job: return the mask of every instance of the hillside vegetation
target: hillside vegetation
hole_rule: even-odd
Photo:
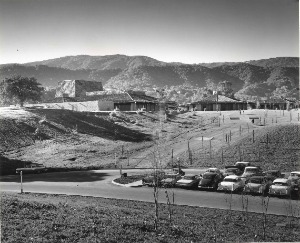
[[[71,56],[37,62],[29,63],[23,65],[15,64],[0,65],[0,79],[16,75],[35,77],[42,85],[55,87],[59,81],[67,79],[80,79],[101,81],[106,88],[151,90],[154,87],[189,86],[193,88],[202,88],[206,86],[208,82],[216,85],[225,80],[231,82],[233,90],[240,95],[246,95],[263,97],[267,96],[279,87],[286,86],[289,91],[293,91],[292,96],[297,97],[300,95],[297,89],[299,85],[299,58],[287,57],[282,57],[252,61],[240,63],[219,63],[190,65],[178,63],[167,63],[159,61],[149,57],[139,56],[111,55],[113,56]]]

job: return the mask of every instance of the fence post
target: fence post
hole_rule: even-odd
[[[224,163],[224,159],[223,148],[221,150],[221,163],[223,164]]]
[[[191,165],[192,163],[192,157],[189,144],[189,140],[188,142],[188,154],[190,162]]]
[[[210,158],[212,158],[211,143],[211,138],[210,141]]]
[[[22,176],[23,178],[23,173],[21,170],[20,172],[21,186],[21,195],[23,192],[23,181],[22,183],[23,179]]]
[[[172,147],[171,156],[171,161],[172,169],[174,167],[173,164],[173,149]]]
[[[253,132],[253,144],[254,142],[254,135],[255,137],[254,133],[254,129]]]

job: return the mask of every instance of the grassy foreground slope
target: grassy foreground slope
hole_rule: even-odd
[[[35,194],[15,194],[1,193],[1,207],[1,242],[124,242],[221,242],[254,241],[281,242],[285,241],[296,242],[300,240],[300,227],[298,219],[292,217],[267,215],[265,222],[263,214],[249,213],[233,211],[183,206],[172,206],[172,221],[170,225],[167,205],[159,204],[159,220],[158,231],[154,230],[154,204],[144,202],[74,196]],[[263,222],[267,223],[264,232],[263,228]]]

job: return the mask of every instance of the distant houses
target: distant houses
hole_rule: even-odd
[[[300,106],[297,102],[280,99],[253,101],[243,101],[218,94],[215,94],[195,101],[186,105],[180,105],[173,101],[167,101],[164,104],[160,103],[158,99],[148,95],[143,91],[135,91],[131,90],[123,91],[115,91],[104,90],[101,82],[81,80],[66,80],[59,82],[56,91],[55,99],[49,101],[44,105],[49,108],[60,109],[65,109],[77,111],[111,111],[115,109],[122,111],[136,111],[141,110],[154,112],[159,110],[160,108],[168,110],[178,110],[217,111],[242,110],[259,108],[264,109],[288,109],[298,107]]]
[[[63,109],[67,109],[77,111],[110,111],[115,109],[119,109],[121,111],[136,111],[142,109],[146,111],[158,111],[159,108],[158,101],[155,97],[148,96],[142,91],[115,91],[114,93],[108,92],[103,90],[102,82],[93,81],[77,80],[65,80],[60,82],[59,81],[56,91],[55,99],[50,101],[45,105],[49,108]]]
[[[136,91],[128,90],[130,91],[125,91],[117,93],[111,94],[104,94],[92,96],[87,96],[81,99],[83,101],[97,100],[101,102],[102,101],[110,101],[114,103],[114,108],[116,109],[117,108],[121,111],[136,111],[142,109],[146,111],[158,111],[159,107],[158,105],[158,101],[155,97],[148,96],[142,91]]]
[[[237,110],[245,110],[249,107],[248,106],[247,102],[238,100],[236,99],[227,97],[223,95],[216,94],[208,97],[204,97],[203,99],[191,103],[190,107],[195,110],[200,111],[216,111]]]

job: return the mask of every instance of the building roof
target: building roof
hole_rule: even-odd
[[[215,102],[220,103],[244,103],[244,102],[239,100],[227,97],[223,95],[218,95],[216,94],[208,97],[204,97],[203,99],[193,102],[193,104],[208,103],[217,103]]]
[[[97,95],[93,96],[88,96],[80,98],[80,101],[88,101],[95,100],[108,101],[112,101],[116,103],[131,103],[135,102],[150,103],[156,103],[158,102],[156,98],[139,93],[135,93],[125,92],[124,93],[110,94]]]

